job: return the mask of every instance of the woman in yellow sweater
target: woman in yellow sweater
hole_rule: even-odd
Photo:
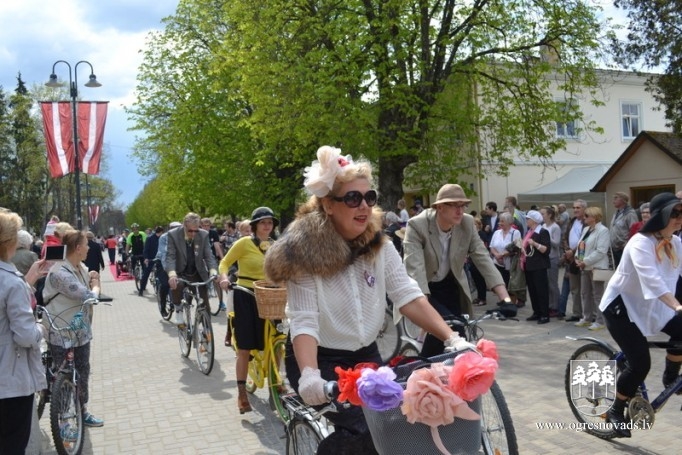
[[[259,207],[253,211],[250,223],[252,235],[243,237],[235,242],[221,261],[219,267],[221,288],[226,291],[229,285],[228,272],[230,267],[237,261],[238,269],[238,276],[237,285],[253,290],[253,282],[265,278],[263,266],[266,251],[272,241],[271,234],[273,230],[279,223],[271,209],[267,207]],[[238,388],[238,407],[241,415],[252,410],[245,387],[248,370],[249,351],[256,349],[261,351],[264,347],[263,343],[264,331],[264,320],[259,318],[256,305],[255,298],[247,292],[234,290],[234,314],[233,325],[237,348],[236,372]]]

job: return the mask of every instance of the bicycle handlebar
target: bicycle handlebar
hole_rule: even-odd
[[[214,281],[217,276],[218,275],[211,275],[208,280],[207,280],[203,282],[191,282],[178,276],[175,277],[178,281],[179,282],[183,283],[189,286],[195,287],[200,286],[205,286],[209,284],[213,281]]]

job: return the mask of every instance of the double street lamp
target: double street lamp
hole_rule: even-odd
[[[62,63],[68,67],[69,73],[69,82],[73,121],[73,136],[75,163],[74,171],[75,175],[76,196],[77,218],[77,228],[82,231],[82,214],[81,199],[80,176],[80,160],[78,142],[78,120],[77,112],[78,108],[77,69],[80,64],[86,64],[90,67],[90,71],[89,81],[83,85],[87,87],[100,87],[102,84],[97,81],[92,65],[87,61],[79,61],[73,67],[67,62],[63,60],[58,60],[53,65],[52,72],[49,77],[49,81],[45,85],[53,88],[62,87],[63,83],[59,82],[55,73],[55,68],[57,64]]]

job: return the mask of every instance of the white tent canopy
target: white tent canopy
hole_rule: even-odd
[[[524,193],[517,194],[517,201],[522,208],[526,209],[533,205],[539,206],[557,204],[561,203],[570,204],[577,199],[582,199],[587,201],[588,205],[594,205],[604,207],[605,203],[605,194],[600,192],[590,192],[590,190],[608,170],[610,166],[604,165],[600,165],[591,167],[573,168],[564,175],[553,182]]]

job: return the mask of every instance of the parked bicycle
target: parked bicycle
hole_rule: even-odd
[[[211,284],[216,276],[212,276],[205,282],[190,282],[178,276],[178,282],[184,283],[182,294],[181,304],[185,322],[184,326],[178,326],[178,338],[182,357],[188,357],[193,341],[197,358],[197,363],[202,373],[206,375],[210,374],[214,363],[214,336],[209,311],[206,303],[200,294],[200,288]],[[196,309],[192,318],[192,309],[193,305]]]
[[[332,401],[321,409],[317,410],[305,404],[296,393],[285,394],[280,397],[285,408],[288,413],[288,422],[286,426],[286,455],[315,455],[321,441],[334,431],[333,427],[323,416],[329,412],[336,412],[338,404],[334,401],[339,395],[338,382],[329,380],[324,386],[324,394]]]
[[[576,418],[582,425],[582,429],[588,433],[606,440],[617,437],[617,433],[606,419],[606,413],[613,403],[616,389],[615,379],[627,364],[627,359],[622,352],[614,348],[606,341],[591,337],[566,337],[575,341],[580,340],[588,342],[577,349],[570,358],[565,372],[565,389],[570,408]],[[626,419],[631,421],[633,429],[649,429],[653,426],[656,413],[664,407],[670,397],[682,391],[682,374],[650,402],[649,391],[644,381],[639,387],[635,396],[630,401],[626,411]],[[603,385],[588,380],[590,371],[580,370],[577,376],[570,361],[588,361],[586,367],[591,369]],[[668,342],[648,341],[649,348],[670,349],[680,349],[682,346]],[[588,375],[584,377],[588,390],[578,390],[582,385],[582,371]],[[611,369],[605,361],[615,361],[617,372]],[[582,366],[573,364],[574,368]]]
[[[267,379],[270,406],[286,424],[289,418],[289,413],[285,408],[280,396],[286,392],[286,376],[284,364],[287,325],[283,322],[266,319],[265,322],[263,351],[255,350],[250,351],[250,360],[248,366],[248,377],[246,385],[247,392],[253,394],[259,388],[263,388]],[[228,316],[228,323],[231,329],[232,337],[231,344],[236,352],[238,348],[233,325],[234,314],[232,311]],[[237,285],[232,285],[232,289],[237,289],[255,296],[253,290]]]
[[[389,302],[388,306],[385,311],[383,324],[377,337],[376,341],[379,352],[383,362],[386,363],[399,354],[406,341],[410,339],[417,340],[421,333],[421,328],[405,317],[402,317],[400,323],[396,324],[393,321],[393,314],[392,303]]]
[[[74,347],[80,345],[79,341],[87,336],[90,330],[88,318],[83,311],[87,305],[96,305],[105,301],[92,298],[84,301],[79,311],[68,321],[63,315],[72,310],[69,309],[57,314],[51,314],[46,307],[40,306],[36,307],[36,317],[39,321],[46,317],[50,328],[49,332],[50,336],[57,336],[60,340],[47,340],[42,349],[42,361],[46,371],[47,387],[39,393],[38,404],[38,418],[42,417],[46,404],[50,402],[50,426],[55,448],[60,455],[77,455],[81,453],[84,443],[84,429],[82,407],[79,396],[78,373],[74,361]],[[50,344],[58,344],[68,350],[61,365],[55,365],[53,355],[49,348]]]
[[[488,393],[482,395],[481,404],[481,433],[483,450],[485,454],[518,454],[518,445],[511,415],[502,391],[495,380]],[[482,321],[490,319],[503,320],[508,319],[497,311],[491,311],[471,320],[468,315],[445,318],[445,322],[454,330],[463,329],[465,338],[473,343],[484,337],[486,331],[479,325]],[[402,339],[404,344],[400,351],[400,357],[417,357],[421,351],[423,341],[405,336]]]

